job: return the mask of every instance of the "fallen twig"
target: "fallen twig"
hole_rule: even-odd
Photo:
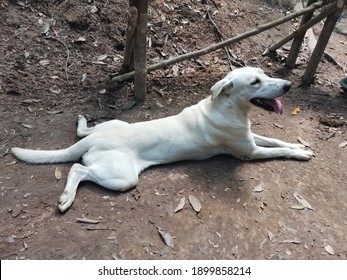
[[[65,62],[64,69],[66,81],[67,85],[69,83],[68,70],[68,64],[70,57],[70,52],[68,47],[66,43],[62,40],[56,37],[50,36],[46,38],[49,39],[55,40],[57,41],[65,47],[67,54],[67,56]]]
[[[212,24],[220,39],[225,40],[225,39],[224,35],[223,35],[218,27],[215,22],[214,22],[210,13],[210,11],[208,8],[206,15],[209,20]],[[229,53],[226,46],[225,48],[224,46],[224,50],[226,54],[227,58],[229,62],[230,68],[232,71],[232,65],[231,67],[232,61],[232,60]]]
[[[95,230],[107,230],[116,231],[116,229],[112,228],[102,228],[90,226],[85,227],[84,229],[92,231]]]

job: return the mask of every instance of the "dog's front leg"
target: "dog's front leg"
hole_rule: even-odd
[[[253,138],[257,146],[268,147],[284,147],[292,149],[301,149],[305,148],[305,146],[301,144],[294,144],[285,142],[277,139],[266,137],[252,133]]]
[[[300,160],[308,160],[312,157],[313,153],[311,151],[302,149],[295,149],[284,147],[267,147],[255,146],[249,153],[248,155],[249,159],[260,159],[281,158],[292,158]]]

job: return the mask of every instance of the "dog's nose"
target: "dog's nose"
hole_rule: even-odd
[[[292,83],[288,81],[288,83],[287,81],[283,87],[283,90],[286,92],[290,90]]]

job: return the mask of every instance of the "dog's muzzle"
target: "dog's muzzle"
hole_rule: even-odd
[[[271,112],[275,112],[276,114],[281,115],[283,112],[283,106],[281,102],[277,99],[275,98],[271,99],[263,98],[252,98],[250,101],[252,104],[263,109]],[[286,81],[282,88],[284,93],[288,92],[290,89],[292,84],[290,81]]]
[[[292,83],[289,81],[287,81],[283,87],[283,89],[286,93],[287,92],[290,90]]]

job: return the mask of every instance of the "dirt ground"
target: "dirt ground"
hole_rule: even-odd
[[[69,146],[76,141],[76,121],[78,113],[87,116],[90,125],[115,118],[131,122],[154,119],[174,114],[208,96],[210,87],[231,69],[224,49],[149,74],[147,101],[131,108],[129,101],[133,100],[132,82],[114,86],[110,81],[111,75],[120,69],[125,45],[127,0],[75,1],[30,1],[0,0],[0,43],[1,57],[0,80],[0,214],[0,259],[347,259],[347,146],[347,96],[340,90],[339,82],[345,75],[343,70],[326,59],[321,61],[314,83],[310,88],[304,88],[299,85],[309,57],[309,49],[304,45],[296,68],[291,71],[284,69],[283,60],[291,44],[282,48],[278,56],[273,58],[261,55],[265,49],[293,30],[298,24],[297,20],[230,46],[234,69],[236,64],[261,67],[270,75],[289,79],[295,84],[282,101],[285,111],[281,117],[255,108],[251,114],[253,129],[257,133],[296,143],[300,137],[309,144],[315,155],[310,161],[276,160],[245,162],[229,156],[219,156],[199,162],[189,161],[151,168],[141,173],[139,186],[125,193],[112,192],[88,182],[81,184],[74,204],[67,213],[61,215],[56,206],[71,164],[44,165],[36,166],[17,162],[10,152],[12,146],[47,149],[57,149]],[[155,0],[150,2],[148,38],[150,64],[218,42],[220,38],[206,14],[209,9],[215,24],[225,37],[232,37],[260,24],[276,19],[292,11],[287,1]],[[342,67],[347,67],[347,37],[334,33],[327,50]],[[173,237],[174,249],[167,247],[158,231],[158,227]],[[197,214],[187,200],[190,195],[194,196],[201,202],[202,210]],[[175,209],[184,196],[186,202],[182,210],[175,214]],[[96,220],[97,224],[78,223],[77,218]],[[291,114],[296,107],[301,107],[297,115]],[[318,36],[321,28],[319,24],[314,31]],[[296,198],[297,194],[306,201],[300,203]]]

